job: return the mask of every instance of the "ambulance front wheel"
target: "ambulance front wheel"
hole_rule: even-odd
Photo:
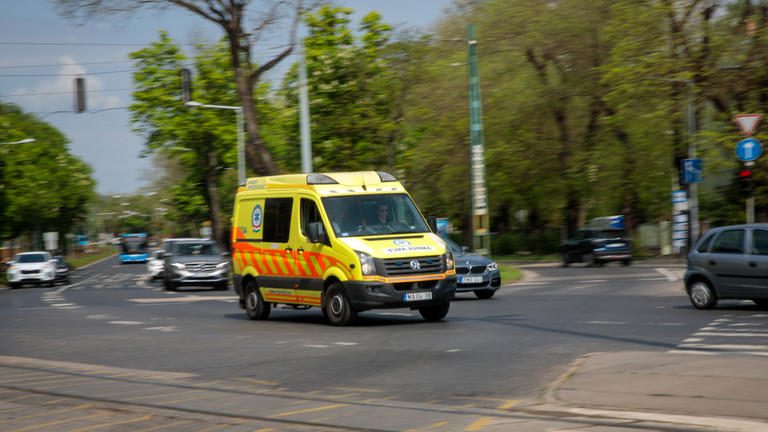
[[[271,305],[263,300],[255,280],[249,280],[245,288],[245,309],[248,317],[252,320],[265,320],[269,317],[271,310]]]
[[[337,326],[344,326],[349,324],[356,319],[357,313],[352,307],[343,287],[340,283],[336,282],[331,285],[326,292],[323,308],[323,312],[330,324]]]
[[[449,310],[450,306],[450,302],[446,302],[440,305],[419,308],[419,312],[425,320],[430,322],[439,321],[443,319],[447,314]]]

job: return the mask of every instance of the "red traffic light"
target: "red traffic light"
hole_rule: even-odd
[[[743,169],[739,171],[739,178],[746,179],[751,178],[752,176],[752,171],[748,169]]]

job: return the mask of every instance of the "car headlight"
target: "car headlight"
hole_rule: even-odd
[[[494,271],[498,270],[498,266],[496,262],[492,262],[491,264],[488,264],[487,269],[487,271]]]
[[[18,269],[18,266],[14,265],[11,265],[8,270],[10,271],[14,271]]]
[[[446,270],[450,270],[455,268],[455,264],[452,252],[451,251],[447,251],[445,256],[446,260]]]
[[[178,263],[172,263],[172,266],[177,269],[180,270],[185,270],[186,266],[184,264]]]
[[[219,264],[215,267],[219,270],[226,270],[228,267],[229,263],[228,262],[224,262]]]
[[[372,275],[376,274],[376,270],[375,263],[371,255],[361,252],[355,251],[358,256],[360,261],[361,269],[363,275]]]

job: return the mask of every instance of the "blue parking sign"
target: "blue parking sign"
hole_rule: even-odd
[[[701,159],[685,159],[681,161],[681,165],[682,179],[683,183],[699,183],[703,181],[703,164]]]

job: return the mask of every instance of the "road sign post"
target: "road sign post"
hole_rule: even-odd
[[[740,114],[733,117],[734,122],[738,125],[744,135],[749,137],[738,142],[735,149],[737,158],[745,164],[739,175],[741,181],[747,184],[747,195],[745,205],[745,215],[746,223],[754,223],[755,219],[754,198],[752,191],[752,171],[751,167],[756,159],[762,155],[763,150],[761,142],[756,139],[751,137],[754,133],[762,118],[762,114]]]

